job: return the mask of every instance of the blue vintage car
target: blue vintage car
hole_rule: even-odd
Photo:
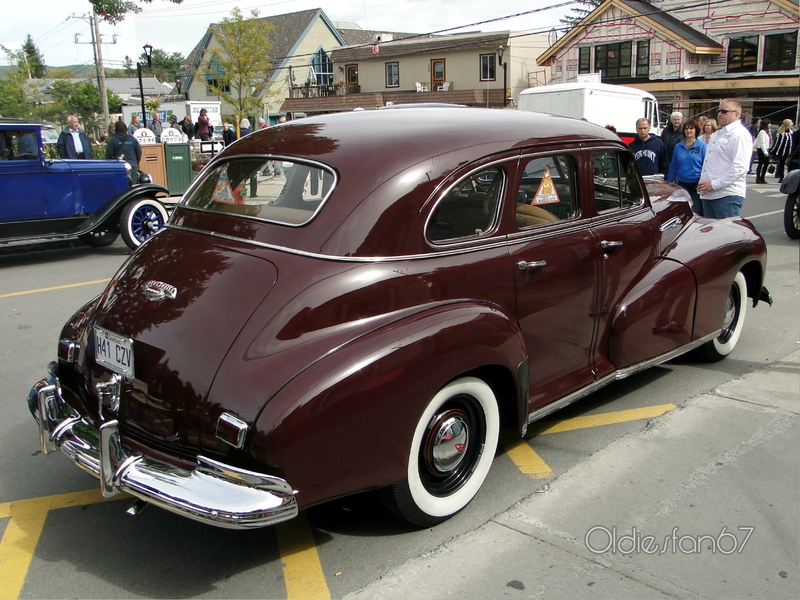
[[[121,234],[130,249],[135,249],[164,226],[168,218],[167,210],[159,198],[168,196],[168,190],[162,186],[147,182],[131,185],[124,162],[113,160],[67,160],[46,158],[42,144],[42,124],[15,119],[0,119],[0,243],[28,239],[77,237],[92,247],[108,246]]]

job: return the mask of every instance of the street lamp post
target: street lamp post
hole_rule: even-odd
[[[141,63],[137,60],[137,72],[140,91],[142,114],[142,128],[146,127],[147,123],[146,114],[146,110],[141,69],[142,67]],[[148,67],[149,69],[152,64],[151,60],[153,47],[147,42],[143,47],[144,52],[147,59]]]
[[[507,63],[503,62],[504,48],[502,45],[497,48],[497,53],[499,60],[500,65],[503,69],[503,106],[506,107],[507,105],[507,96],[506,92],[507,86]]]

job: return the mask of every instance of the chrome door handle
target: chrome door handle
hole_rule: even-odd
[[[623,243],[622,241],[609,241],[603,240],[600,244],[601,248],[606,249],[616,247],[620,247],[624,244]]]
[[[516,264],[520,271],[525,271],[529,269],[534,269],[546,266],[546,260],[542,260],[540,261],[533,261],[529,262],[525,261],[520,261]]]

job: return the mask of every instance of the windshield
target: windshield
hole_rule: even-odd
[[[219,164],[213,169],[204,174],[202,181],[185,200],[186,206],[210,211],[249,217],[286,225],[297,226],[308,223],[322,206],[333,188],[336,180],[335,174],[330,170],[319,165],[296,161],[248,157],[234,159]]]

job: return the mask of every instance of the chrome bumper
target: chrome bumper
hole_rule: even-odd
[[[189,518],[222,528],[243,529],[263,527],[293,518],[299,513],[294,491],[287,482],[279,478],[233,467],[199,455],[196,469],[188,471],[129,450],[121,444],[117,420],[107,421],[98,428],[85,420],[62,399],[59,379],[52,375],[33,386],[28,397],[28,405],[39,426],[40,442],[44,455],[60,449],[78,466],[100,480],[101,490],[105,497],[111,497],[123,491],[147,502]]]

